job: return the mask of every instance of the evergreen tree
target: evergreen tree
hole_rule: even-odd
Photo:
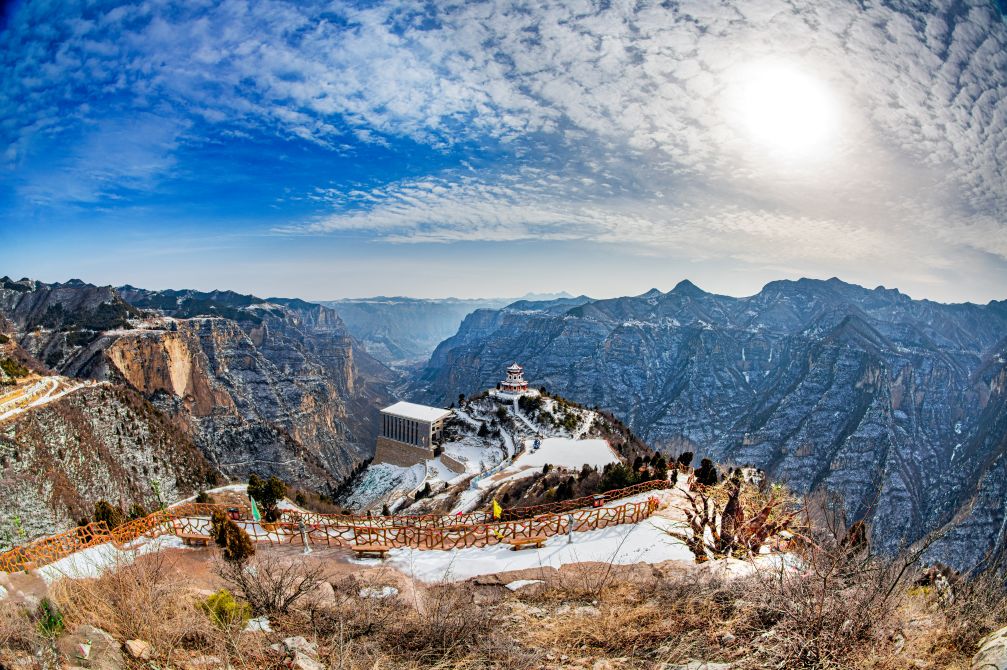
[[[278,477],[272,476],[265,480],[253,473],[249,478],[247,491],[249,496],[255,499],[257,503],[261,508],[266,521],[273,522],[279,518],[279,512],[277,506],[279,501],[283,499],[286,494],[287,488],[286,484]]]
[[[694,455],[690,450],[679,455],[677,459],[678,464],[684,467],[689,467],[693,461]]]
[[[222,557],[229,562],[242,563],[255,554],[255,548],[247,533],[236,524],[227,514],[220,510],[215,510],[211,517],[211,524],[212,534],[215,542],[222,550]]]
[[[716,467],[709,458],[704,458],[701,462],[701,467],[696,472],[696,481],[700,484],[707,486],[713,486],[717,484],[719,480],[719,474]]]

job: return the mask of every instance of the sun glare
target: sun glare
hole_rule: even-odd
[[[787,64],[765,63],[750,65],[740,73],[735,102],[739,124],[750,138],[762,148],[785,157],[803,157],[820,155],[836,131],[836,103],[830,91],[822,82]]]

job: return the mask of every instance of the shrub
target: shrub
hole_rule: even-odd
[[[114,506],[105,500],[100,500],[95,503],[93,517],[95,522],[105,522],[109,529],[115,528],[124,524],[127,520],[126,516],[118,506]]]
[[[210,496],[203,490],[199,490],[195,498],[195,502],[201,504],[210,504],[211,500]]]
[[[9,376],[13,378],[28,376],[29,370],[24,366],[12,359],[8,358],[0,359],[0,368]]]
[[[148,515],[148,511],[146,509],[142,504],[138,503],[134,503],[130,505],[127,515],[128,514],[128,519],[133,520],[145,517]]]
[[[38,625],[33,621],[34,617],[21,606],[8,599],[0,600],[0,662],[2,662],[2,650],[12,650],[28,652],[40,649],[43,643]]]
[[[72,629],[81,624],[90,624],[100,627],[118,640],[141,639],[148,641],[159,655],[167,657],[188,640],[205,639],[212,629],[204,615],[198,610],[190,592],[191,582],[169,559],[167,554],[152,553],[131,561],[123,559],[96,578],[80,579],[63,578],[51,586],[53,598],[65,618],[67,628]]]
[[[693,461],[694,455],[692,451],[684,452],[677,457],[677,463],[683,467],[689,467]]]
[[[948,645],[960,653],[972,654],[982,638],[1002,626],[1007,617],[1007,561],[1001,554],[999,558],[984,565],[965,579],[948,580],[944,578],[938,579],[939,593],[939,607],[948,623],[946,635]]]
[[[220,561],[216,567],[217,573],[233,587],[235,593],[247,601],[256,615],[286,614],[298,602],[317,589],[324,579],[322,566],[308,567],[301,561],[286,561],[273,557],[261,557],[247,563],[232,561]]]
[[[65,625],[63,614],[58,609],[48,598],[43,598],[40,602],[35,612],[34,616],[39,633],[46,638],[56,638],[63,632]]]
[[[255,548],[247,533],[241,528],[221,510],[215,510],[211,517],[211,530],[215,542],[222,550],[222,556],[228,563],[243,563],[255,554]]]
[[[700,487],[698,491],[684,493],[690,506],[684,510],[689,526],[689,532],[676,530],[668,533],[684,542],[699,560],[729,556],[745,557],[758,555],[765,541],[792,527],[798,511],[783,487],[774,487],[768,496],[742,480],[741,472],[737,471],[719,487]]]
[[[213,624],[222,628],[243,627],[251,617],[252,611],[250,605],[238,602],[228,589],[221,589],[200,602],[200,607],[207,615]]]

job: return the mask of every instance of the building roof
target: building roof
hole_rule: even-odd
[[[451,410],[423,405],[402,401],[400,401],[381,410],[382,413],[404,418],[422,421],[431,423],[452,414]]]
[[[517,372],[523,371],[523,367],[521,366],[515,362],[510,366],[507,369],[508,372],[512,371]]]

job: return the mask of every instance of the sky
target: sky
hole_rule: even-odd
[[[866,286],[893,286],[922,299],[983,302],[1007,298],[1007,30],[1002,6],[990,1],[877,2],[752,0],[507,2],[146,1],[133,4],[58,0],[13,2],[4,8],[0,50],[0,275],[156,288],[224,289],[315,299],[385,295],[484,297],[555,291],[606,297],[669,289],[685,277],[709,291],[749,296],[774,279],[835,276]]]

